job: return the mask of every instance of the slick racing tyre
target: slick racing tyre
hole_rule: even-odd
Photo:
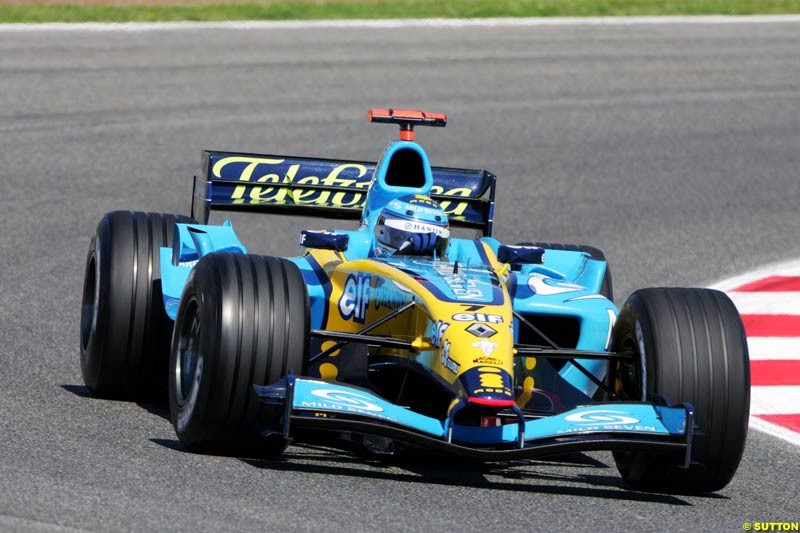
[[[689,403],[695,407],[695,428],[692,446],[692,465],[688,468],[679,468],[673,458],[642,452],[613,452],[616,464],[624,480],[634,487],[648,490],[689,493],[717,491],[726,486],[736,471],[744,449],[748,425],[750,394],[749,358],[742,320],[731,300],[722,292],[706,289],[654,288],[635,291],[624,304],[615,326],[612,351],[634,352],[637,363],[612,368],[611,382],[620,399],[656,401],[662,397],[672,403]]]
[[[191,272],[183,291],[171,349],[169,389],[171,419],[180,440],[188,449],[199,452],[274,457],[282,453],[288,443],[281,435],[259,436],[264,420],[276,421],[275,408],[263,404],[256,396],[252,386],[272,384],[292,371],[297,375],[304,375],[307,369],[310,320],[309,300],[304,280],[296,264],[284,259],[232,253],[213,253],[202,258]]]
[[[542,248],[546,250],[554,250],[577,251],[588,253],[591,259],[606,261],[604,253],[599,249],[595,247],[587,245],[580,245],[559,243],[539,242],[523,242],[519,245],[534,246]],[[611,271],[607,261],[606,263],[606,269],[599,293],[613,302],[613,288]]]
[[[84,382],[92,394],[99,397],[121,399],[140,399],[153,397],[166,391],[167,365],[173,323],[165,313],[161,294],[160,247],[172,247],[175,223],[195,223],[191,218],[177,215],[123,211],[115,211],[105,215],[98,225],[88,252],[83,293],[80,331],[81,343],[81,368]]]

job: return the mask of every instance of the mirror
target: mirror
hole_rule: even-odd
[[[541,264],[543,261],[544,249],[536,246],[522,245],[499,245],[498,250],[497,257],[500,262],[505,263],[528,264]]]
[[[348,250],[349,235],[342,233],[326,231],[319,231],[301,230],[300,247],[323,249],[338,251],[342,252]]]

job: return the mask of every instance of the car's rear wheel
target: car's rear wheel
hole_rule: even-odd
[[[741,318],[730,299],[722,292],[706,289],[653,288],[635,291],[623,306],[615,326],[612,350],[637,353],[636,363],[614,367],[609,380],[621,399],[656,401],[662,398],[674,403],[689,403],[695,407],[695,433],[692,445],[692,465],[688,468],[680,468],[674,458],[642,452],[614,452],[616,464],[625,481],[637,488],[660,491],[685,492],[710,492],[719,490],[729,483],[736,471],[744,449],[748,425],[750,391],[748,350]]]
[[[175,223],[194,223],[191,218],[178,215],[123,211],[115,211],[105,215],[98,225],[88,251],[82,302],[80,331],[81,353],[81,369],[84,382],[92,394],[99,397],[122,399],[138,399],[155,397],[166,392],[166,371],[173,323],[165,313],[161,294],[160,247],[172,247]]]
[[[571,251],[580,251],[588,254],[591,259],[606,261],[604,253],[598,248],[592,246],[561,243],[539,242],[524,242],[519,245],[536,246],[548,250]],[[611,271],[607,262],[599,293],[613,302],[613,287]]]
[[[289,442],[280,435],[259,436],[264,421],[274,421],[277,414],[257,398],[252,386],[272,384],[292,371],[298,376],[307,373],[310,319],[308,294],[302,275],[295,264],[285,259],[232,253],[213,253],[202,258],[194,268],[185,285],[178,313],[171,351],[169,388],[171,418],[180,441],[193,452],[278,456]]]

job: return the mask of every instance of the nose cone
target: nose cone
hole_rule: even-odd
[[[461,383],[468,396],[468,401],[472,404],[490,407],[509,407],[514,403],[513,384],[513,377],[506,370],[496,367],[478,366],[469,369],[460,376]]]
[[[450,306],[447,313],[451,321],[441,323],[443,343],[441,352],[443,365],[451,370],[451,383],[457,384],[458,394],[467,397],[472,404],[499,408],[511,406],[515,400],[513,383],[514,361],[513,333],[511,327],[513,317],[506,291],[501,288],[499,297],[500,305],[459,304]],[[467,278],[466,289],[472,291],[480,290],[483,296],[496,296],[494,288],[489,281],[485,283],[487,291],[481,290],[482,277],[475,276]],[[455,277],[447,281],[448,288],[456,288]],[[453,363],[449,368],[446,363]]]

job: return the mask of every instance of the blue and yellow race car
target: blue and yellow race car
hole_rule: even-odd
[[[376,109],[369,112],[371,122],[398,124],[399,134],[375,163],[208,151],[203,152],[203,176],[195,178],[191,216],[119,211],[107,214],[99,224],[88,253],[81,318],[81,367],[86,386],[97,396],[115,398],[157,397],[168,389],[170,415],[180,441],[191,451],[279,456],[291,441],[328,435],[332,444],[343,438],[379,455],[420,448],[476,460],[499,461],[595,450],[611,450],[624,480],[638,488],[683,492],[716,491],[729,483],[738,466],[746,438],[749,408],[749,362],[742,321],[725,294],[705,289],[656,288],[634,291],[620,311],[613,302],[611,276],[602,252],[594,247],[548,243],[503,244],[491,236],[496,179],[489,171],[432,167],[423,148],[414,141],[414,126],[446,126],[445,115],[411,110]],[[208,225],[210,210],[240,210],[356,220],[358,228],[301,232],[302,256],[283,259],[249,254],[230,224]],[[474,238],[456,237],[454,231],[475,233]]]

